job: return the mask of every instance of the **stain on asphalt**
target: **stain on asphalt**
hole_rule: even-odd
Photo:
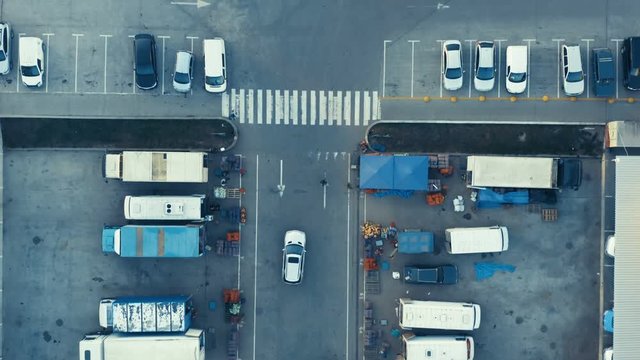
[[[518,323],[518,325],[523,323],[524,321],[524,319],[522,317],[518,316],[519,317],[516,317],[515,322],[517,325]]]
[[[549,346],[550,346],[550,349],[555,350],[557,345],[556,344],[555,342],[551,342]]]
[[[50,342],[52,338],[48,331],[44,331],[43,334],[43,338],[46,342]]]
[[[33,237],[32,241],[34,245],[37,245],[39,244],[44,240],[38,236],[34,236],[36,237]]]
[[[540,327],[540,331],[543,333],[546,333],[548,331],[548,327],[544,324]]]
[[[56,321],[56,325],[59,327],[61,327],[64,323],[62,319],[57,319]]]
[[[100,277],[93,277],[92,280],[96,282],[100,282],[99,283],[104,281],[104,279]]]
[[[574,246],[573,243],[569,241],[569,242],[566,243],[565,246],[567,250],[572,250]]]

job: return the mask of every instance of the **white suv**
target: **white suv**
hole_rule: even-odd
[[[306,240],[306,236],[304,232],[297,230],[291,230],[286,232],[284,240],[283,257],[283,263],[282,274],[284,282],[288,284],[299,284],[302,280],[304,269],[304,262],[306,250],[305,251]]]
[[[205,90],[214,93],[221,93],[226,91],[227,85],[227,77],[225,43],[224,40],[220,38],[215,38],[211,39],[205,39],[203,42],[204,62],[205,82]]]
[[[582,94],[584,90],[584,76],[581,59],[580,49],[580,45],[562,45],[562,51],[561,64],[563,71],[563,85],[564,91],[567,96],[577,96]]]
[[[27,87],[40,87],[43,83],[43,75],[45,70],[44,57],[44,44],[42,40],[36,37],[20,37],[19,44],[19,54],[20,70],[22,81]]]

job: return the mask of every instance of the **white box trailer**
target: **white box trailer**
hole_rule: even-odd
[[[117,333],[105,335],[86,335],[79,343],[79,360],[138,360],[142,359],[165,360],[205,360],[205,335],[203,330],[197,329],[189,329],[183,334],[143,335],[129,335]]]
[[[127,195],[124,200],[124,215],[126,220],[170,220],[193,221],[205,221],[205,195],[173,196],[131,196]]]
[[[432,301],[423,301],[404,298],[400,298],[397,313],[399,321],[399,326],[404,329],[430,329],[453,330],[470,331],[479,328],[481,319],[481,310],[479,305],[470,303],[456,302]]]
[[[472,337],[468,336],[417,336],[410,332],[402,334],[403,349],[402,353],[404,360],[474,360],[474,341]]]
[[[118,179],[129,182],[165,182],[188,183],[206,183],[208,179],[207,153],[202,152],[161,152],[139,151],[124,151],[120,153],[107,154],[105,157],[104,170],[105,178]]]
[[[558,189],[558,178],[559,158],[529,157],[489,156],[468,156],[466,177],[467,187],[478,188],[495,188],[493,187],[528,189]]]

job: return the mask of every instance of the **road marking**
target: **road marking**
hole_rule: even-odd
[[[327,100],[325,96],[325,91],[319,91],[319,125],[325,125],[325,123],[327,119]]]
[[[301,114],[301,121],[302,125],[307,125],[307,92],[308,91],[305,90],[301,91],[301,96],[300,100],[301,102],[300,106]]]
[[[523,39],[524,42],[527,42],[527,75],[529,79],[528,81],[527,88],[527,97],[530,97],[530,90],[532,82],[529,80],[531,80],[530,63],[530,56],[531,50],[530,43],[536,41],[536,39]]]
[[[290,115],[292,122],[293,125],[298,125],[298,92],[297,90],[293,90],[290,99]]]
[[[198,9],[209,5],[211,4],[207,2],[202,0],[196,0],[195,2],[191,2],[173,1],[170,3],[173,5],[191,6],[195,6]]]
[[[586,65],[586,69],[585,80],[584,80],[586,84],[587,97],[591,96],[590,95],[590,80],[589,82],[590,76],[590,70],[589,72],[590,64],[590,60],[589,62],[590,56],[589,57],[590,51],[589,53],[590,46],[590,42],[594,41],[594,39],[582,39],[580,40],[586,42],[587,49],[586,50],[586,55],[587,53],[586,60],[587,58]]]
[[[476,40],[466,40],[464,41],[469,43],[469,76],[468,93],[468,97],[471,98],[472,85],[473,67],[472,69],[473,62],[472,58],[473,50],[473,43],[478,41]],[[463,75],[463,80],[464,78],[464,73]]]
[[[373,121],[381,119],[380,118],[380,104],[379,100],[378,93],[377,91],[373,91],[372,94],[372,119]]]
[[[132,93],[134,94],[136,93],[136,89],[135,72],[135,59],[134,62],[134,68],[132,73],[133,77],[132,82],[133,86],[132,87]],[[129,38],[134,39],[135,36],[133,35],[128,35]],[[132,54],[132,57],[135,57],[135,54]]]
[[[239,93],[238,98],[239,103],[237,111],[238,111],[238,115],[239,121],[241,124],[245,122],[245,89],[239,89]]]
[[[316,91],[310,91],[310,125],[316,125]]]
[[[249,124],[253,124],[254,122],[254,116],[253,112],[254,106],[254,91],[253,89],[249,89],[247,93],[246,102],[247,107],[246,108],[247,119]]]
[[[18,63],[18,68],[16,72],[16,92],[20,92],[20,83],[21,81],[20,76],[20,72],[19,65]],[[19,39],[25,35],[27,34],[25,33],[18,33]],[[18,46],[15,47],[18,48],[18,55],[19,53],[19,40],[18,42]]]
[[[371,115],[371,101],[369,93],[369,91],[364,91],[363,96],[363,125],[367,126],[369,123]]]
[[[235,115],[237,121],[238,120],[238,106],[237,102],[236,89],[232,88],[231,91],[230,103],[231,109],[231,113]]]
[[[416,42],[420,42],[420,40],[408,40],[409,43],[411,43],[411,97],[415,96],[414,95],[414,68],[415,48],[415,44]],[[384,98],[384,93],[383,96]]]
[[[615,68],[616,92],[616,99],[620,98],[619,97],[619,73],[618,69],[619,65],[619,43],[624,40],[622,39],[612,39],[610,40],[616,43],[616,50],[615,54],[616,54]]]
[[[240,289],[241,265],[241,260],[243,257],[239,254],[242,254],[242,245],[238,243],[238,249],[239,255],[237,258],[237,289]],[[240,237],[241,240],[242,238],[242,227],[243,227],[241,223],[237,223],[237,227]],[[243,189],[242,182],[242,175],[238,173],[239,188]],[[242,196],[238,198],[238,207],[242,209]],[[241,153],[240,156],[242,157]]]
[[[286,186],[283,182],[283,161],[284,160],[280,159],[280,172],[279,185],[277,186],[279,193],[280,197],[282,197],[284,193]]]
[[[253,360],[256,360],[256,334],[257,312],[257,285],[258,263],[258,236],[259,216],[258,218],[259,210],[259,154],[256,154],[256,180],[255,195],[256,199],[255,204],[255,229],[256,229],[254,237],[254,287],[253,291],[254,295],[253,310],[253,334],[252,338],[253,342]]]
[[[383,43],[383,60],[382,89],[382,94],[383,98],[385,96],[386,78],[386,53],[387,43],[391,43],[393,41],[389,40],[384,40]]]
[[[360,123],[360,91],[355,91],[354,94],[354,102],[353,106],[354,110],[354,125],[359,127]]]
[[[344,123],[347,127],[351,125],[351,91],[345,91],[345,94],[343,104],[343,113]]]
[[[496,96],[500,97],[501,95],[501,53],[502,55],[501,48],[501,43],[508,41],[505,39],[496,39],[495,42],[498,42],[498,74],[497,78],[498,86],[498,95]]]
[[[333,122],[335,118],[334,112],[334,110],[335,112],[333,91],[328,91],[327,94],[328,105],[327,116],[327,125],[333,125]]]
[[[284,90],[284,96],[283,94],[284,100],[284,110],[283,108],[284,117],[283,121],[284,125],[289,125],[290,115],[290,103],[289,90]]]
[[[343,97],[342,96],[343,91],[337,91],[337,94],[335,98],[334,103],[335,108],[334,112],[336,120],[336,125],[341,126],[343,121],[342,104]]]
[[[230,98],[228,92],[223,92],[221,98],[221,116],[226,118],[230,118],[229,117]]]
[[[162,39],[162,75],[161,77],[162,81],[161,94],[165,94],[165,50],[166,48],[165,43],[165,39],[170,38],[170,36],[167,36],[161,35],[157,37]]]
[[[104,71],[103,82],[103,93],[107,94],[107,64],[108,44],[108,38],[112,37],[112,35],[102,34],[98,36],[105,38],[104,39],[104,68],[103,73]]]
[[[263,124],[263,90],[258,88],[257,93],[257,124]]]
[[[326,209],[326,205],[327,201],[326,202],[327,196],[327,188],[328,184],[324,184],[322,185],[323,189],[323,209]],[[324,171],[323,178],[324,181],[326,181],[326,171]],[[327,159],[328,157],[328,151],[327,153]]]
[[[557,98],[560,98],[560,78],[561,56],[560,43],[565,41],[565,39],[553,39],[551,40],[557,43],[557,63],[556,61],[557,67]]]
[[[345,323],[346,335],[345,359],[348,360],[350,356],[349,349],[349,334],[351,333],[349,317],[350,311],[350,273],[350,251],[351,243],[350,236],[351,232],[350,230],[351,200],[351,191],[347,190],[347,214],[346,218],[347,222],[346,231],[346,280],[346,325]],[[351,184],[351,153],[347,153],[347,184]]]
[[[283,99],[281,95],[280,94],[280,90],[275,90],[275,124],[280,125],[283,118]]]
[[[50,37],[56,35],[53,33],[42,33],[44,34],[42,35],[47,37],[46,46],[46,58],[45,63],[46,61],[45,78],[45,92],[48,92],[49,76],[50,69],[49,68],[49,55],[50,41]]]
[[[273,101],[272,90],[268,89],[267,91],[266,89],[266,124],[272,124],[273,110]]]
[[[75,34],[75,33],[71,35],[75,37],[75,65],[74,86],[74,92],[77,93],[78,83],[78,53],[79,41],[79,37],[84,36],[84,34]]]
[[[444,96],[443,95],[443,74],[444,70],[443,57],[443,50],[444,52],[443,44],[445,40],[436,40],[440,45],[441,49],[440,54],[440,71],[441,69],[440,76],[440,97]]]

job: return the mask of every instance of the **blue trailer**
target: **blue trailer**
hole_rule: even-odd
[[[99,306],[99,319],[101,327],[122,333],[157,333],[178,332],[183,333],[189,329],[191,325],[193,309],[192,296],[177,296],[147,297],[123,297],[102,299]]]
[[[127,225],[119,227],[104,226],[102,234],[102,248],[105,253],[115,253],[122,257],[167,257],[186,258],[203,256],[206,238],[204,225],[157,226],[141,225]]]
[[[398,233],[398,253],[411,254],[434,253],[434,234],[430,232],[426,232],[418,230],[405,230]]]

